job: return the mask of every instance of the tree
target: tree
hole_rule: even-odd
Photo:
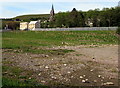
[[[68,20],[69,26],[70,27],[80,27],[84,26],[84,17],[82,13],[83,12],[78,12],[74,7],[69,16],[69,22]]]
[[[6,25],[8,25],[8,29],[14,30],[18,30],[19,28],[20,23],[15,21],[4,21],[3,25],[3,29]]]
[[[61,26],[65,25],[66,21],[66,13],[63,13],[61,12],[57,14],[55,18],[56,18],[56,22],[55,22],[57,27],[63,27]]]

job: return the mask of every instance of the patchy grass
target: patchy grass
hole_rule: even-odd
[[[73,50],[48,50],[44,49],[47,47],[60,46],[66,46],[83,45],[94,45],[111,44],[118,44],[118,38],[116,32],[117,31],[112,31],[108,30],[110,31],[19,31],[3,32],[2,37],[2,48],[5,49],[12,49],[17,51],[15,52],[24,52],[35,53],[54,54],[56,55],[60,53],[60,54],[64,54],[68,52],[68,51],[70,52]]]
[[[17,53],[32,53],[52,55],[63,55],[70,52],[72,52],[75,50],[59,49],[46,49],[46,48],[54,46],[65,46],[84,45],[94,45],[111,44],[118,44],[118,39],[117,35],[115,31],[63,31],[65,32],[61,31],[13,31],[9,32],[3,32],[2,37],[2,48],[4,49],[8,49],[11,53],[11,51]],[[31,71],[27,71],[22,69],[15,66],[12,66],[12,62],[3,62],[3,86],[36,86],[39,84],[37,83],[36,83],[35,79],[29,79],[29,78],[32,74],[32,72]],[[93,65],[92,61],[87,63]],[[80,56],[82,54],[76,54],[76,56]],[[25,72],[27,74],[21,74]]]
[[[5,88],[12,87],[13,88],[17,88],[22,87],[31,88],[32,86],[32,88],[36,87],[45,88],[49,88],[49,87],[38,84],[38,85],[32,82],[34,81],[30,80],[26,80],[23,82],[24,81],[19,81],[19,80],[6,77],[2,77],[2,86]]]
[[[76,56],[82,56],[84,54],[76,54]]]
[[[73,52],[74,50],[60,49],[51,50],[49,49],[24,49],[23,52],[33,53],[40,54],[54,55],[63,55],[69,52]]]
[[[30,53],[39,54],[43,54],[52,56],[59,55],[65,55],[65,54],[70,52],[74,52],[74,50],[60,49],[35,49],[29,48],[25,48],[23,49],[14,49],[16,50],[13,49],[4,51],[4,52],[8,52],[21,53]]]
[[[61,49],[47,49],[45,48],[53,45],[57,45],[58,44],[57,39],[55,43],[53,39],[49,40],[49,38],[47,39],[48,38],[44,35],[43,34],[40,38],[40,36],[42,32],[38,32],[24,31],[14,31],[10,32],[4,32],[3,35],[3,39],[2,43],[3,47],[1,48],[9,49],[6,51],[10,52],[21,53],[31,53],[52,55],[64,55],[64,54],[69,52],[73,52],[73,50]],[[29,79],[33,73],[34,72],[24,70],[24,69],[12,65],[13,63],[9,61],[3,61],[3,86],[40,86],[40,87],[42,86],[38,83],[36,83],[35,79]]]
[[[116,44],[118,43],[118,39],[117,35],[115,31],[13,31],[9,32],[3,32],[3,36],[2,34],[3,40],[3,48],[15,49],[18,48],[18,49],[23,48],[38,47],[43,46],[41,47],[49,46],[47,47],[56,46],[64,46],[67,42],[67,45],[92,45],[109,44]],[[62,42],[65,42],[65,44],[62,44]]]
[[[17,86],[15,87],[19,86],[17,87],[24,86],[33,86],[33,85],[23,82],[21,82],[15,79],[4,77],[2,79],[3,87],[6,87],[15,86],[13,87]]]
[[[43,88],[48,88],[45,86],[41,85],[38,83],[37,82],[33,77],[32,79],[31,75],[33,74],[33,71],[24,70],[24,69],[18,67],[13,65],[13,64],[10,63],[12,62],[8,63],[10,61],[3,61],[2,74],[3,74],[2,79],[2,83],[3,87],[8,87],[12,86],[17,88],[18,87],[22,87],[23,86],[28,87],[26,86],[30,87],[39,86]]]

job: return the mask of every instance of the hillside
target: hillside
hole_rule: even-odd
[[[15,19],[19,19],[25,21],[35,20],[42,19],[48,19],[49,18],[49,14],[31,14],[29,15],[23,15],[12,18]]]

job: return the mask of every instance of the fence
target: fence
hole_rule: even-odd
[[[115,30],[119,27],[81,27],[79,28],[36,28],[35,31],[74,31],[87,30]]]

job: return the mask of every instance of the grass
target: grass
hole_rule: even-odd
[[[116,32],[117,31],[12,31],[10,32],[3,32],[2,37],[2,48],[5,49],[11,49],[15,50],[15,49],[19,52],[21,49],[21,52],[26,53],[24,52],[34,53],[49,54],[49,55],[53,54],[58,55],[59,53],[62,54],[70,52],[72,52],[72,50],[48,50],[44,48],[48,47],[59,46],[63,46],[67,45],[67,46],[84,45],[94,45],[111,44],[118,44],[118,38]]]
[[[84,54],[76,54],[76,56],[82,56]]]
[[[17,86],[15,87],[20,86],[34,86],[32,85],[27,83],[21,82],[15,79],[3,77],[2,83],[3,81],[3,87],[7,86],[5,87],[10,86],[15,86],[13,87]]]
[[[53,50],[49,49],[29,49],[31,48],[27,49],[26,48],[24,49],[23,49],[22,53],[30,53],[41,54],[54,55],[63,55],[69,52],[74,52],[74,50],[60,49],[51,49]],[[14,51],[18,53],[19,53],[19,50]]]
[[[2,84],[4,88],[7,87],[5,88],[12,87],[16,88],[20,87],[24,87],[22,86],[27,87],[31,87],[38,86],[42,88],[48,88],[46,86],[42,85],[41,85],[38,83],[37,82],[34,78],[29,79],[30,76],[31,78],[31,74],[32,76],[34,72],[29,70],[30,71],[26,70],[25,70],[16,66],[14,66],[12,62],[8,61],[3,61],[2,74],[3,74],[2,79]]]
[[[38,85],[34,84],[29,80],[27,80],[23,82],[16,79],[9,78],[5,77],[4,78],[3,76],[2,81],[3,85],[2,83],[3,88],[17,88],[21,87],[30,88],[40,87],[41,88],[49,88],[46,86],[42,85]]]
[[[61,31],[13,31],[9,32],[5,32],[2,34],[3,42],[3,48],[15,49],[18,48],[18,49],[21,48],[40,47],[41,45],[42,47],[46,46],[50,47],[51,46],[63,46],[66,44],[62,44],[62,42],[66,42],[68,46],[69,45],[89,45],[94,44],[92,45],[108,44],[116,44],[118,43],[118,39],[117,35],[115,31],[63,31],[65,32]]]
[[[50,47],[64,46],[68,46],[83,45],[95,45],[112,44],[118,44],[118,38],[116,32],[117,31],[11,31],[9,32],[3,32],[2,35],[2,47],[3,49],[7,49],[10,51],[18,53],[37,53],[52,55],[63,55],[69,52],[73,52],[75,50],[59,49],[46,49]],[[9,62],[3,62],[3,73],[7,72],[7,74],[3,74],[3,86],[36,86],[37,84],[34,79],[28,79],[32,73],[33,72],[23,70],[23,69],[10,65],[13,63],[8,61]],[[24,72],[27,74],[23,75],[22,75],[20,74]],[[76,54],[76,56],[82,55],[80,54]],[[23,80],[24,78],[24,81],[20,81]]]

